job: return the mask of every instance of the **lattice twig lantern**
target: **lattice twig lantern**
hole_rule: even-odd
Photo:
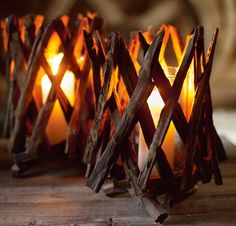
[[[92,74],[90,72],[90,63],[83,38],[83,30],[91,31],[101,29],[103,22],[100,18],[90,15],[87,17],[79,16],[78,20],[75,24],[71,33],[68,27],[69,17],[65,16],[61,18],[56,19],[49,24],[43,32],[42,26],[39,30],[35,39],[30,36],[33,45],[29,57],[25,59],[25,80],[16,107],[13,127],[10,138],[10,150],[14,156],[16,164],[12,168],[14,175],[18,176],[30,164],[36,159],[38,152],[43,153],[51,147],[61,143],[62,141],[66,140],[65,153],[71,156],[78,154],[78,148],[83,148],[85,143],[83,139],[86,139],[86,132],[88,128],[89,113],[94,111]],[[78,136],[79,132],[81,136]]]
[[[22,91],[24,84],[27,67],[27,63],[32,47],[35,37],[38,33],[39,29],[43,22],[43,16],[39,15],[35,16],[36,15],[31,14],[24,17],[18,19],[13,15],[9,16],[5,21],[1,19],[1,36],[4,47],[2,51],[5,51],[6,75],[9,79],[10,83],[9,88],[9,92],[7,104],[6,117],[4,123],[3,133],[3,137],[8,137],[14,123],[14,113],[17,103],[19,99],[19,95]]]
[[[121,155],[126,176],[129,183],[128,189],[130,193],[141,206],[145,207],[149,214],[158,222],[162,222],[167,216],[166,208],[187,195],[198,181],[209,182],[214,174],[216,184],[221,184],[222,181],[218,165],[218,158],[224,156],[225,152],[212,122],[212,108],[209,81],[213,60],[218,30],[216,32],[208,49],[207,57],[205,59],[203,40],[203,27],[197,27],[187,38],[185,47],[182,42],[178,31],[173,27],[162,26],[161,30],[149,45],[143,35],[139,32],[139,40],[145,54],[137,77],[136,67],[138,68],[137,52],[139,48],[138,40],[133,39],[129,52],[119,34],[112,35],[105,62],[104,81],[98,100],[95,117],[95,123],[90,132],[85,153],[84,160],[89,166],[88,177],[88,186],[98,192],[117,161]],[[171,37],[178,64],[176,71],[169,81],[169,68],[166,64],[164,56],[165,50],[169,37]],[[143,150],[140,147],[136,153],[132,132],[135,133],[138,121],[144,137],[139,142],[145,142],[149,150],[147,154],[142,156],[142,160],[138,161],[138,157]],[[154,96],[154,102],[161,98],[163,102],[157,115],[155,117],[149,98],[153,99],[153,92],[158,92]],[[166,198],[164,204],[159,202],[160,194],[165,194]],[[182,143],[178,148],[178,152],[176,145],[181,142],[175,142],[177,132]],[[99,60],[100,55],[91,56],[91,60],[96,56]],[[127,92],[119,92],[125,88]],[[158,120],[157,127],[154,125]],[[155,86],[158,90],[153,90]],[[107,123],[111,127],[106,127]],[[97,64],[96,67],[102,66]],[[156,173],[152,170],[156,169]]]

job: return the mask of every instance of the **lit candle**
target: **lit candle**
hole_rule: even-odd
[[[67,128],[68,126],[63,113],[62,109],[58,100],[56,100],[55,104],[47,125],[46,132],[48,139],[51,145],[53,145],[61,142],[66,139],[67,132]],[[74,105],[75,93],[75,77],[73,73],[71,71],[67,70],[64,75],[60,86],[65,95],[72,106]],[[47,74],[44,74],[41,79],[42,100],[44,104],[45,103],[50,90],[52,85],[50,80]],[[57,74],[60,64],[61,61],[63,57],[63,53],[59,53],[47,59],[50,66],[51,66],[52,72],[54,76]]]
[[[161,111],[164,107],[164,103],[157,88],[155,87],[152,92],[147,101],[152,117],[154,121],[155,127],[158,123]],[[162,148],[164,151],[168,161],[172,169],[173,169],[174,163],[174,145],[175,129],[173,123],[171,122],[168,130],[163,143]],[[139,130],[139,138],[138,159],[138,164],[140,171],[142,171],[146,163],[148,155],[148,148],[143,135],[141,128]],[[151,178],[155,178],[159,177],[159,175],[156,168],[154,167],[150,176]],[[169,77],[171,83],[172,81],[173,75]]]

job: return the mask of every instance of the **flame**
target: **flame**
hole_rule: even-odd
[[[154,124],[157,125],[159,117],[160,112],[163,107],[164,107],[164,103],[157,88],[155,86],[152,92],[147,100],[147,102],[149,106],[151,113],[152,116],[154,120]]]
[[[63,53],[59,53],[55,55],[50,58],[47,59],[48,62],[52,70],[53,75],[57,75],[55,74],[57,73],[62,59],[64,55]]]

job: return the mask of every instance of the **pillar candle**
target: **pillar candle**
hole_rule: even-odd
[[[48,137],[48,139],[51,145],[53,145],[61,142],[66,139],[67,129],[68,126],[63,113],[62,109],[58,100],[56,100],[55,104],[48,122],[48,124],[46,128],[46,133]],[[74,75],[71,71],[67,70],[65,73],[61,82],[61,88],[68,100],[72,106],[74,105],[75,85],[75,79]],[[44,104],[45,103],[47,99],[47,97],[51,88],[51,82],[47,74],[44,74],[41,79],[42,100]],[[50,66],[51,66],[52,72],[54,76],[57,74],[59,67],[61,61],[63,57],[63,53],[59,53],[47,59]]]
[[[161,111],[164,107],[164,103],[157,88],[155,86],[152,92],[147,101],[155,126],[157,126]],[[175,129],[173,123],[171,122],[168,130],[163,143],[162,148],[164,151],[168,161],[172,169],[173,169],[174,165],[174,145]],[[140,171],[142,171],[146,163],[148,155],[148,148],[143,135],[141,127],[140,126],[139,133],[139,138],[138,159],[138,164]],[[150,176],[152,178],[157,178],[160,176],[159,175],[156,168],[154,167]],[[171,75],[168,77],[171,83],[172,83],[173,79],[173,75]]]

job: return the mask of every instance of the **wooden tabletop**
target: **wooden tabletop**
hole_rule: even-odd
[[[60,167],[56,164],[43,163],[36,167],[34,171],[20,179],[11,178],[11,174],[9,170],[11,162],[9,156],[4,148],[3,142],[1,142],[0,149],[0,225],[4,226],[33,225],[41,226],[62,225],[145,225],[155,225],[146,212],[137,205],[127,193],[113,198],[106,197],[102,191],[98,194],[94,193],[84,185],[85,181],[79,167]],[[163,225],[236,225],[236,147],[224,139],[225,146],[229,159],[221,164],[221,168],[224,181],[224,186],[217,186],[212,182],[208,184],[198,184],[198,189],[192,196],[175,206],[170,212],[170,215]]]

